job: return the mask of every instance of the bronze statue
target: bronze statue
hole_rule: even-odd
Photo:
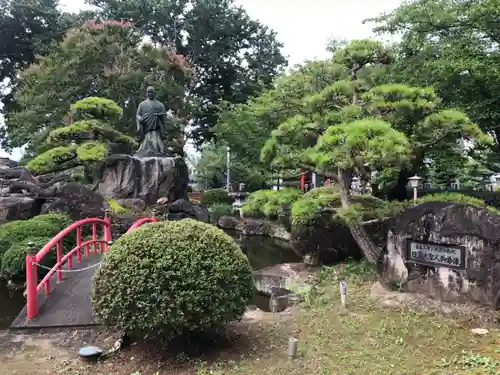
[[[137,130],[140,134],[141,138],[141,142],[137,154],[143,156],[167,156],[168,151],[165,143],[167,135],[167,113],[164,104],[160,102],[156,99],[155,89],[151,86],[147,88],[147,99],[143,101],[139,104],[136,117],[137,119]]]

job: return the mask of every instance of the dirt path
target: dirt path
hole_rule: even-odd
[[[288,317],[291,313],[284,313],[276,315],[256,310],[247,312],[243,321],[231,327],[227,339],[212,350],[203,358],[192,360],[182,357],[181,353],[161,353],[156,346],[146,345],[134,345],[99,363],[91,365],[82,362],[78,357],[77,352],[82,346],[89,345],[97,346],[106,351],[112,348],[116,340],[120,337],[118,333],[103,329],[59,330],[51,330],[35,332],[18,332],[0,331],[0,375],[45,375],[49,374],[76,375],[127,375],[134,374],[139,370],[141,375],[185,375],[196,374],[196,369],[203,361],[225,357],[229,360],[239,358],[246,353],[256,349],[260,334],[264,329],[259,325],[265,320],[278,320]]]

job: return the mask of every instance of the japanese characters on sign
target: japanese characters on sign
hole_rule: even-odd
[[[432,266],[440,266],[458,269],[465,269],[465,248],[460,246],[452,245],[442,245],[430,243],[426,243],[408,240],[408,248],[407,261]]]

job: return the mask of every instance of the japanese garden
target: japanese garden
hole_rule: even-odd
[[[329,57],[290,65],[278,32],[252,17],[234,0],[87,0],[88,9],[73,14],[62,9],[58,0],[7,0],[0,3],[0,148],[12,157],[0,158],[0,374],[130,375],[281,374],[500,374],[499,339],[500,261],[500,3],[493,0],[417,0],[398,2],[393,10],[363,21],[374,27],[372,39],[330,40],[324,45]]]

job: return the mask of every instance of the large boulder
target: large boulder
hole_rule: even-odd
[[[40,202],[33,198],[22,196],[8,196],[6,197],[0,197],[0,223],[8,222],[15,220],[25,220],[33,217],[37,215],[40,211],[41,207]]]
[[[209,221],[209,213],[206,207],[198,203],[192,202],[185,199],[179,199],[168,205],[168,211],[167,216],[169,220],[181,220],[187,218],[189,218],[208,223]]]
[[[77,220],[89,217],[103,217],[108,206],[107,202],[101,195],[78,183],[65,183],[55,186],[55,190],[54,197],[51,198],[43,205],[41,213],[58,212],[69,214],[73,219]]]
[[[166,196],[170,202],[183,198],[187,198],[187,188],[189,180],[188,169],[184,159],[177,157],[143,157],[119,154],[107,157],[98,175],[97,191],[106,198],[121,199],[142,199],[148,204],[155,204],[157,200],[160,196]]]
[[[471,300],[496,309],[500,308],[500,230],[500,215],[487,209],[468,205],[445,202],[429,202],[409,209],[394,219],[393,223],[388,231],[387,248],[381,263],[382,280],[391,285],[398,285],[411,292],[418,292],[447,301]]]

